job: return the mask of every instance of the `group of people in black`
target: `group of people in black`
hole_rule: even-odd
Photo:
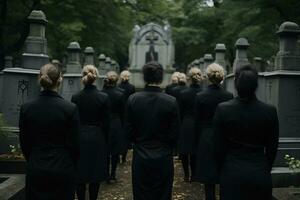
[[[136,93],[134,86],[129,83],[130,72],[126,71],[121,72],[121,82],[118,86],[118,76],[116,72],[108,72],[101,91],[97,89],[98,71],[92,64],[84,66],[82,72],[83,89],[72,96],[71,103],[65,100],[57,93],[62,79],[60,70],[52,64],[46,64],[40,69],[39,82],[43,89],[38,98],[21,106],[19,123],[20,131],[20,145],[27,163],[25,192],[27,200],[59,199],[66,200],[73,200],[76,194],[79,200],[85,199],[87,187],[90,200],[97,200],[101,181],[115,181],[117,165],[122,154],[122,161],[125,162],[128,147],[132,145],[133,150],[132,167],[133,200],[171,200],[174,174],[173,155],[176,148],[184,170],[184,182],[202,182],[205,186],[205,199],[216,200],[215,185],[220,184],[220,200],[272,200],[272,191],[271,170],[276,155],[278,143],[278,119],[276,109],[258,100],[254,94],[258,85],[258,74],[250,65],[240,66],[235,71],[235,85],[237,98],[223,89],[224,72],[223,67],[215,63],[208,66],[204,75],[198,67],[190,69],[187,76],[182,73],[175,72],[171,78],[172,83],[166,87],[165,92],[160,88],[163,78],[163,68],[157,61],[144,64],[143,73],[146,88]]]

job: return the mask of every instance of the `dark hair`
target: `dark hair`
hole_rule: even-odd
[[[258,86],[258,72],[249,64],[245,65],[244,65],[236,69],[235,76],[235,87],[240,97],[249,97],[253,96]]]
[[[143,68],[144,81],[148,84],[154,83],[159,84],[162,82],[163,76],[163,69],[162,65],[157,62],[153,61],[146,63]]]
[[[59,68],[51,63],[48,63],[41,67],[39,77],[39,82],[41,86],[45,89],[52,89],[56,87],[59,80],[60,80],[61,76],[61,72]]]

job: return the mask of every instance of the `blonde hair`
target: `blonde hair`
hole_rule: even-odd
[[[174,72],[171,76],[171,82],[174,83],[178,83],[179,79],[178,81],[178,77],[180,73],[181,72]]]
[[[105,85],[108,86],[115,86],[117,84],[118,78],[118,74],[114,71],[109,71],[108,73],[107,71],[106,78],[104,80]]]
[[[202,81],[202,73],[200,69],[196,67],[194,67],[190,69],[188,73],[189,78],[190,78],[192,83],[198,83]]]
[[[93,84],[95,80],[96,80],[98,76],[98,72],[97,68],[93,65],[86,65],[83,67],[82,74],[82,83],[85,85],[89,85]]]
[[[216,63],[213,63],[209,65],[206,70],[206,73],[209,81],[214,84],[219,84],[223,81],[224,77],[224,70],[222,66]]]
[[[184,73],[179,73],[178,78],[178,82],[181,83],[185,83],[186,85],[187,81],[186,76]]]
[[[128,70],[125,70],[120,73],[120,77],[121,81],[129,81],[131,74]]]
[[[60,83],[62,79],[61,77],[61,73],[58,67],[57,67],[51,63],[49,63],[41,67],[39,77],[39,82],[41,86],[45,89],[54,89],[54,88],[59,86],[59,82]]]

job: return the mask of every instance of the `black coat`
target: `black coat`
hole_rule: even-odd
[[[27,162],[26,181],[26,200],[45,199],[51,200],[64,199],[72,200],[72,198],[75,185],[74,176],[75,163],[78,158],[78,132],[79,120],[77,108],[74,104],[66,101],[55,92],[51,91],[42,91],[40,95],[36,100],[21,105],[19,126],[20,128],[20,146]]]
[[[107,95],[101,92],[93,85],[88,85],[82,90],[73,96],[71,101],[77,105],[79,111],[80,121],[80,132],[79,136],[80,152],[80,158],[77,164],[77,182],[80,183],[99,182],[105,180],[107,172],[108,139],[109,127],[110,125],[109,100]]]
[[[130,96],[127,102],[125,120],[126,124],[127,134],[133,143],[133,159],[132,170],[133,192],[134,200],[151,200],[155,199],[160,200],[171,200],[172,196],[173,170],[172,148],[178,136],[179,126],[179,111],[176,100],[172,97],[163,93],[161,89],[157,87],[146,86],[144,91],[136,93]]]
[[[126,101],[127,101],[128,97],[132,94],[135,93],[135,89],[134,85],[130,84],[127,80],[126,82],[121,82],[118,87],[119,87],[124,90],[124,93]]]
[[[108,140],[109,140],[109,154],[112,155],[117,155],[121,154],[126,151],[128,145],[128,141],[125,136],[125,133],[123,127],[124,108],[125,106],[125,97],[124,90],[118,87],[115,87],[105,86],[102,91],[108,95],[110,102],[110,114],[111,112],[110,121],[110,128]]]
[[[194,122],[194,118],[195,112],[194,108],[195,104],[196,94],[202,90],[202,87],[199,85],[191,85],[190,87],[185,89],[180,92],[179,97],[179,105],[181,116],[181,129],[179,138],[178,143],[178,149],[180,154],[188,154],[195,153],[195,139]]]
[[[165,89],[165,93],[169,95],[174,96],[174,92],[173,91],[175,90],[173,90],[177,85],[178,87],[178,84],[172,83],[168,85],[167,85]]]
[[[203,183],[212,184],[218,183],[219,179],[216,160],[214,156],[214,145],[215,147],[213,128],[212,124],[213,118],[217,105],[222,102],[227,101],[233,98],[232,94],[224,90],[220,87],[213,84],[208,86],[205,90],[197,94],[195,105],[195,126],[197,147],[196,154],[196,169],[195,180],[199,181]]]
[[[216,139],[217,144],[216,153],[220,166],[220,174],[221,196],[222,200],[242,200],[258,199],[271,200],[272,187],[271,176],[271,169],[277,152],[279,132],[278,129],[278,119],[275,107],[266,104],[258,100],[254,97],[249,99],[242,99],[238,97],[228,102],[220,104],[217,109],[214,120]]]

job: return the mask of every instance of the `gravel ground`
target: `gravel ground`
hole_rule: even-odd
[[[105,200],[132,200],[131,176],[131,151],[128,157],[128,161],[124,164],[119,165],[117,173],[117,177],[118,181],[115,183],[106,184],[108,183],[103,183],[100,188],[100,193],[98,199]],[[200,183],[193,183],[192,184],[183,182],[183,174],[181,165],[180,160],[174,159],[175,170],[173,190],[173,200],[204,200],[203,187]]]

